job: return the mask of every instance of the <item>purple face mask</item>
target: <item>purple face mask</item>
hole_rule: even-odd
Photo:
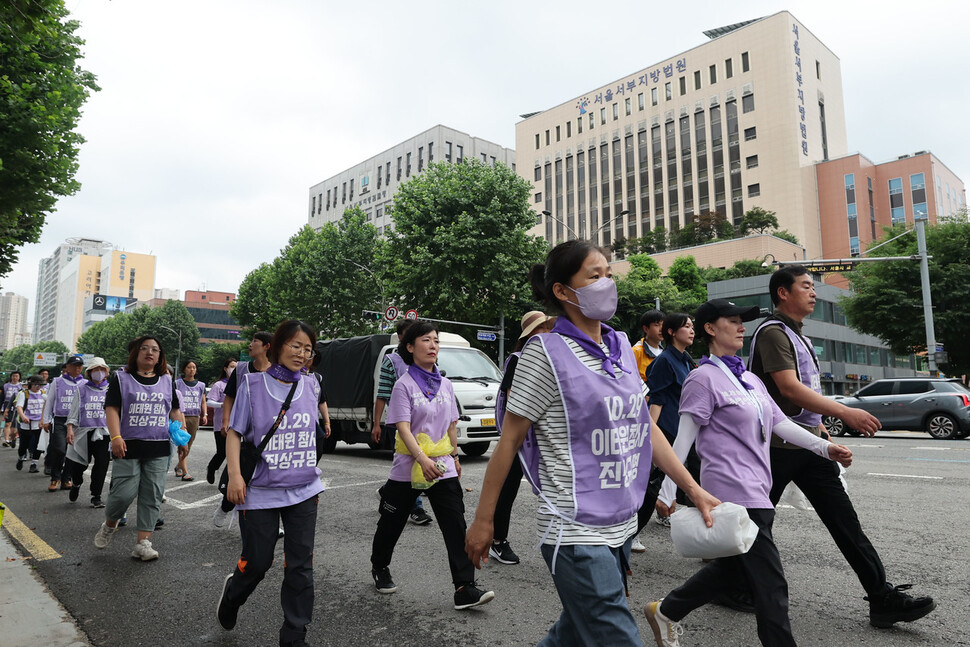
[[[583,315],[590,319],[601,321],[607,321],[613,317],[617,308],[617,290],[615,281],[609,277],[601,277],[592,284],[576,289],[566,286],[576,294],[578,302],[566,301],[579,308]]]

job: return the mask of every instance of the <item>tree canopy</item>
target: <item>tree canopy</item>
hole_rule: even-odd
[[[31,375],[36,373],[43,368],[47,368],[54,377],[58,374],[55,366],[35,366],[34,361],[35,353],[50,352],[61,354],[68,353],[69,349],[60,341],[44,341],[33,344],[25,344],[3,351],[0,361],[0,373],[2,373],[2,381],[6,381],[12,371],[19,370],[24,380]]]
[[[897,355],[903,356],[926,351],[919,262],[904,260],[900,261],[861,264],[847,275],[854,294],[841,300],[841,305],[850,325],[857,330],[878,337]],[[943,368],[950,374],[970,374],[970,345],[964,343],[964,337],[970,329],[970,222],[948,221],[926,227],[926,239],[929,259],[930,288],[934,311],[933,315],[936,342],[944,345],[949,358],[949,365]],[[917,240],[915,233],[888,243],[880,249],[880,256],[909,256],[917,253]],[[886,239],[902,234],[902,226],[886,230]]]
[[[79,22],[65,19],[68,13],[62,0],[8,0],[0,6],[0,163],[0,280],[10,272],[19,255],[19,248],[26,243],[37,242],[48,214],[53,211],[58,197],[73,195],[81,186],[75,179],[78,151],[85,139],[75,131],[81,112],[81,107],[91,92],[99,90],[94,76],[78,65],[84,41],[75,35]]]

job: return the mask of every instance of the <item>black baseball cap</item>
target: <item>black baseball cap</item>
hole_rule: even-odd
[[[78,355],[74,355],[69,358],[66,363],[68,365],[82,365],[82,367],[84,363],[82,357]]]
[[[699,306],[695,315],[695,328],[702,329],[706,323],[713,322],[721,317],[740,316],[742,321],[749,321],[760,317],[760,306],[738,306],[732,302],[726,299],[712,299]]]

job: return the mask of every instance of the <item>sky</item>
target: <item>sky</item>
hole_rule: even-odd
[[[697,0],[686,4],[619,0],[604,6],[616,11],[597,17],[589,1],[540,2],[497,0],[485,3],[373,0],[363,3],[322,0],[66,0],[86,42],[82,66],[96,75],[101,89],[84,106],[79,129],[87,140],[79,153],[79,193],[60,200],[38,243],[25,246],[12,273],[0,280],[0,289],[29,297],[29,318],[33,320],[38,263],[68,237],[103,238],[123,250],[157,255],[155,288],[236,292],[247,272],[273,259],[307,220],[309,187],[439,123],[514,149],[518,115],[546,109],[705,42],[704,30],[788,10],[841,59],[849,149],[877,162],[928,149],[967,183],[970,179],[970,150],[965,113],[970,101],[964,41],[970,6],[942,1],[868,3],[822,0],[792,2]]]

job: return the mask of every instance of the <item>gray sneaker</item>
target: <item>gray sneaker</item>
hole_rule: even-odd
[[[133,558],[143,561],[149,561],[159,558],[159,552],[153,548],[151,542],[146,538],[137,543],[131,554]]]
[[[94,540],[94,544],[97,548],[102,549],[106,548],[110,543],[113,536],[118,529],[109,527],[103,522],[95,536]]]

